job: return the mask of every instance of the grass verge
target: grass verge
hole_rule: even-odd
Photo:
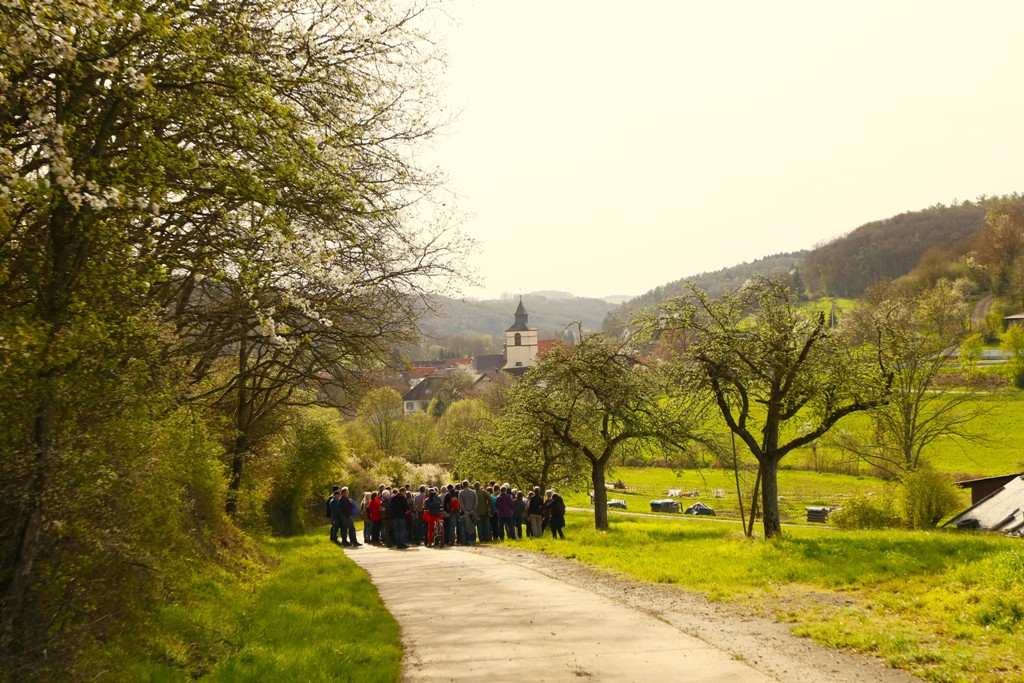
[[[714,599],[739,603],[768,616],[791,622],[795,633],[831,646],[873,654],[928,680],[946,683],[1024,681],[1024,549],[1019,540],[984,534],[897,531],[843,532],[827,529],[786,529],[786,537],[772,542],[744,539],[737,524],[687,518],[668,520],[645,517],[612,517],[612,532],[594,531],[591,516],[580,513],[568,515],[567,541],[531,540],[516,546],[559,555],[652,582],[676,584]]]
[[[399,680],[402,652],[397,623],[384,607],[366,574],[318,531],[302,536],[267,541],[265,547],[271,563],[234,573],[204,566],[188,591],[159,608],[134,627],[132,634],[125,634],[93,654],[92,669],[101,661],[107,666],[98,680],[165,681],[260,681],[281,680],[324,681],[348,680],[393,682]]]

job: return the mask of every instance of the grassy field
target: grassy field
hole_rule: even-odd
[[[88,668],[102,671],[94,680],[169,681],[339,681],[393,682],[399,680],[402,652],[397,623],[384,606],[364,573],[319,531],[305,536],[268,541],[267,550],[273,559],[271,568],[255,568],[240,580],[233,574],[208,572],[189,592],[150,615],[146,622],[94,654]]]
[[[971,401],[983,410],[982,414],[970,423],[971,430],[981,438],[975,441],[963,441],[941,440],[936,443],[934,449],[927,452],[927,459],[938,469],[964,478],[994,475],[1024,471],[1024,452],[1015,437],[1024,430],[1024,392],[1012,390],[1000,392],[978,394]],[[868,416],[858,414],[843,420],[839,426],[853,432],[869,429]],[[811,461],[809,448],[792,454],[787,462],[790,467],[805,466]],[[820,457],[824,460],[834,459],[840,455],[836,450],[822,445]]]
[[[744,539],[736,524],[684,517],[671,520],[634,516],[613,516],[611,532],[596,532],[590,514],[570,513],[566,531],[569,541],[537,540],[518,546],[563,556],[653,582],[676,584],[714,599],[741,603],[759,612],[791,622],[795,632],[831,646],[871,653],[929,680],[948,683],[1024,680],[1020,667],[1024,659],[1024,551],[1019,540],[984,534],[891,531],[842,533],[829,529],[787,528],[783,539],[771,542]]]
[[[978,395],[972,400],[983,410],[970,426],[978,439],[969,441],[940,440],[925,456],[935,468],[960,479],[1024,472],[1024,452],[1014,437],[1024,432],[1024,392],[1014,391]],[[782,516],[785,521],[797,521],[806,515],[804,507],[841,505],[849,496],[886,493],[888,484],[872,474],[866,465],[853,463],[851,475],[832,472],[837,462],[852,460],[823,442],[814,452],[811,448],[799,449],[783,460],[779,476]],[[668,468],[616,467],[607,472],[607,482],[619,480],[626,484],[626,490],[609,490],[609,497],[625,500],[630,511],[649,511],[650,500],[666,497],[668,489],[681,489],[685,492],[698,492],[694,498],[714,508],[719,515],[739,518],[740,506],[735,479],[731,470],[709,468],[674,471]],[[869,418],[864,415],[854,415],[840,423],[841,428],[854,432],[869,429]],[[749,508],[749,493],[753,485],[753,474],[746,472],[741,479],[745,510]],[[581,507],[590,505],[587,492],[566,495],[567,505]],[[685,507],[689,501],[684,497],[680,502]]]
[[[738,519],[740,515],[739,499],[737,494],[735,476],[731,470],[713,469],[675,471],[665,468],[616,467],[607,477],[609,482],[621,481],[627,486],[625,490],[609,489],[608,498],[625,500],[629,512],[650,512],[650,500],[665,498],[668,490],[677,489],[698,495],[678,499],[682,510],[694,502],[700,501],[713,508],[718,516]],[[838,506],[853,495],[884,494],[890,485],[876,477],[865,475],[852,475],[785,469],[779,473],[780,492],[783,499],[780,503],[780,513],[784,521],[799,522],[806,520],[806,506]],[[591,507],[588,493],[568,493],[565,498],[569,507]],[[749,493],[753,485],[753,473],[743,473],[741,480],[744,509],[749,511]],[[965,504],[969,497],[965,494]]]

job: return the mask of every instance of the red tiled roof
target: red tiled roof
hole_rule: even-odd
[[[538,348],[538,355],[541,355],[549,351],[562,341],[561,340],[555,339],[540,339],[537,344]]]

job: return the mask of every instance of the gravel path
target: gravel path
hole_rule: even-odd
[[[673,586],[642,583],[558,557],[511,548],[490,546],[438,550],[422,548],[397,551],[368,547],[346,550],[347,555],[366,569],[401,628],[405,653],[403,668],[405,681],[528,681],[533,682],[583,680],[622,683],[679,679],[688,683],[756,683],[776,681],[800,683],[912,683],[920,679],[889,668],[875,658],[838,652],[790,635],[788,625],[730,606],[712,602]]]

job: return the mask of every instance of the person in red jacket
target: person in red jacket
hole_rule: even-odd
[[[381,501],[377,492],[372,492],[370,501],[367,507],[370,521],[372,528],[370,542],[379,545],[381,542],[381,530],[382,524],[381,505]]]

